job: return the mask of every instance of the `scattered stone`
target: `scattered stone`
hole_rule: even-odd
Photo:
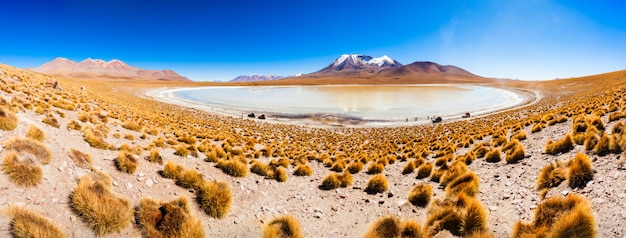
[[[132,189],[133,187],[134,186],[130,183],[127,183],[126,186],[127,189]]]
[[[146,175],[142,172],[141,172],[139,173],[138,174],[139,177],[143,177]]]
[[[591,200],[593,204],[594,203],[600,204],[604,203],[604,199],[600,198],[595,198]]]
[[[154,184],[152,179],[148,179],[147,181],[146,179],[146,186],[150,187]]]
[[[522,202],[521,199],[516,199],[512,201],[511,204],[514,205],[520,204]]]
[[[511,195],[510,193],[506,193],[503,195],[503,199],[508,199],[512,196]]]
[[[489,206],[489,210],[491,211],[495,211],[499,208],[496,206]]]
[[[318,218],[318,219],[322,217],[322,214],[318,212],[313,215],[314,218]]]
[[[392,192],[388,192],[387,197],[390,198],[394,196]]]
[[[530,206],[531,211],[532,209],[536,209],[537,207],[538,206],[534,204]]]
[[[378,202],[380,206],[381,205],[385,203],[385,202],[386,201],[382,200]]]
[[[113,185],[117,187],[119,185],[117,181],[113,180]]]
[[[567,190],[565,190],[560,193],[564,196],[567,196],[569,193],[569,191]]]

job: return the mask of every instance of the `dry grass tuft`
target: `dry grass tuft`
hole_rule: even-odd
[[[296,218],[290,215],[285,215],[283,216],[277,217],[273,219],[263,227],[263,238],[300,238],[304,237],[301,231],[300,224]]]
[[[231,206],[232,195],[230,188],[227,183],[214,181],[209,181],[201,184],[198,190],[197,196],[197,200],[199,204],[201,209],[207,214],[212,217],[220,219],[225,217],[230,210]]]
[[[365,190],[368,194],[375,194],[384,192],[388,190],[389,188],[388,182],[385,176],[381,174],[379,174],[372,176],[368,181]]]
[[[433,195],[433,190],[431,185],[427,184],[416,184],[410,191],[408,197],[408,201],[412,204],[419,207],[425,207],[429,204],[430,200]]]
[[[18,123],[18,117],[12,112],[6,108],[4,107],[0,107],[0,129],[7,131],[13,130],[17,127]]]
[[[492,163],[496,163],[500,161],[501,161],[501,150],[499,149],[492,148],[485,156],[485,157],[486,162]]]
[[[41,121],[44,123],[56,128],[60,128],[60,125],[58,121],[54,116],[53,114],[49,114]]]
[[[40,163],[44,164],[48,164],[52,159],[52,155],[48,148],[43,144],[38,141],[28,138],[15,137],[11,139],[5,143],[4,148],[8,150],[13,150],[17,151],[21,153],[28,153],[34,155],[38,159]]]
[[[399,237],[401,234],[401,222],[399,218],[395,216],[384,216],[386,217],[381,217],[376,220],[370,227],[363,237],[366,238],[388,238]]]
[[[201,222],[192,215],[186,197],[181,197],[167,203],[157,201],[150,199],[143,199],[139,201],[139,205],[135,209],[135,218],[138,225],[141,229],[144,237],[166,238],[167,237],[204,237],[204,229]]]
[[[82,130],[82,126],[77,121],[73,120],[72,120],[68,123],[67,128],[70,129],[79,131]]]
[[[509,163],[516,163],[520,161],[525,158],[525,150],[522,144],[518,142],[517,142],[514,147],[507,151],[506,154],[506,162]]]
[[[469,236],[476,233],[482,233],[487,231],[488,217],[487,213],[483,207],[477,199],[468,199],[463,213],[462,212],[461,228],[460,230],[464,237]]]
[[[551,163],[543,168],[540,173],[537,179],[537,190],[541,190],[549,188],[556,187],[562,182],[566,180],[567,172],[567,168],[561,163]]]
[[[381,163],[378,162],[374,162],[369,165],[371,166],[368,166],[368,170],[367,173],[370,174],[378,174],[383,172],[384,170],[384,165]]]
[[[425,237],[421,224],[413,220],[407,220],[401,223],[400,236],[402,238],[421,238]]]
[[[589,237],[596,237],[595,220],[591,206],[587,200],[577,195],[571,194],[565,197],[552,197],[540,203],[535,211],[534,221],[529,224],[518,221],[514,227],[512,233],[512,237],[516,238],[527,237],[534,237],[538,234],[543,234],[547,237],[574,237],[578,238]]]
[[[48,220],[40,215],[21,207],[9,207],[8,213],[12,218],[10,225],[10,232],[13,237],[31,237],[54,238],[58,238],[67,237],[67,235],[53,223]]]
[[[284,167],[277,167],[273,172],[273,176],[276,181],[281,182],[286,182],[288,178],[286,170]]]
[[[133,154],[128,151],[124,150],[123,150],[118,153],[118,155],[115,160],[115,165],[117,169],[125,173],[133,174],[136,171],[139,164],[139,160]]]
[[[334,189],[340,187],[341,183],[341,181],[338,176],[337,173],[330,173],[323,179],[321,185],[320,184],[319,188],[325,190],[329,190]]]
[[[143,127],[134,121],[128,121],[122,124],[123,129],[124,128],[130,130],[140,132],[142,128]]]
[[[21,160],[17,152],[13,151],[9,151],[5,156],[4,160],[2,164],[2,169],[3,173],[7,175],[10,180],[17,185],[26,187],[35,186],[40,183],[43,177],[43,172],[41,168],[35,165],[33,160],[25,159]]]
[[[45,137],[45,133],[39,128],[33,124],[31,124],[28,129],[27,132],[26,137],[36,140],[42,143]]]
[[[416,164],[414,160],[411,160],[407,162],[403,168],[402,173],[404,175],[408,174],[413,173],[416,168]]]
[[[155,148],[154,148],[150,150],[150,154],[146,157],[146,160],[153,163],[163,164],[163,159],[159,152],[159,150]]]
[[[261,176],[268,176],[270,169],[268,165],[258,160],[253,160],[252,165],[251,163],[250,171]]]
[[[459,193],[463,193],[471,197],[475,196],[478,193],[480,181],[478,177],[475,173],[471,171],[467,171],[448,184],[445,189],[447,196],[458,195]]]
[[[569,165],[567,176],[568,178],[569,186],[573,188],[580,188],[585,186],[589,181],[593,179],[593,174],[594,176],[591,159],[586,155],[582,153],[577,153],[574,159],[572,159]]]
[[[230,160],[220,160],[217,165],[217,167],[227,174],[234,177],[243,177],[247,176],[249,170],[246,164],[236,159],[232,159]]]
[[[429,162],[425,163],[418,167],[417,172],[417,177],[415,178],[419,179],[426,178],[430,176],[434,167],[433,163]]]
[[[73,160],[76,165],[77,166],[81,168],[88,169],[91,167],[91,163],[93,160],[91,156],[91,155],[84,153],[73,148],[69,152],[68,156]]]
[[[314,173],[313,172],[312,168],[308,165],[304,164],[301,164],[297,166],[296,167],[293,174],[297,176],[310,176]]]
[[[354,161],[350,163],[349,163],[347,167],[347,169],[351,174],[355,174],[359,172],[364,169],[364,164],[360,161]]]
[[[621,152],[621,149],[616,141],[615,137],[612,135],[608,135],[604,133],[600,139],[595,147],[595,149],[596,153],[600,156],[604,156],[611,153],[618,154]]]
[[[107,136],[106,135],[102,130],[97,130],[91,127],[87,127],[83,129],[83,132],[84,140],[92,147],[100,149],[108,149],[106,150],[114,149],[115,147],[104,140]]]
[[[545,152],[548,154],[552,155],[556,155],[560,153],[564,153],[568,152],[572,149],[574,148],[574,143],[571,134],[567,133],[562,139],[555,142],[551,140],[548,141],[545,148]]]
[[[111,192],[111,178],[104,174],[96,174],[102,178],[93,178],[89,175],[82,176],[77,185],[70,195],[70,206],[97,235],[103,235],[120,231],[130,225],[133,215],[131,202],[129,200]]]

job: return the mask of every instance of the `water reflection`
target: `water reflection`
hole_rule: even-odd
[[[522,98],[512,92],[496,88],[461,85],[457,86],[439,85],[417,85],[349,86],[299,86],[277,87],[214,87],[186,90],[177,92],[177,96],[186,99],[212,105],[234,108],[246,111],[268,112],[292,114],[332,114],[354,116],[370,119],[391,119],[420,117],[425,117],[429,115],[455,115],[467,112],[499,108],[521,102]]]

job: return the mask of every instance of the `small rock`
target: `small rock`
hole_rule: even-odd
[[[489,210],[492,211],[496,211],[498,207],[496,206],[489,206]]]
[[[113,179],[113,184],[114,186],[118,186],[118,182],[114,180]]]
[[[560,193],[564,196],[567,196],[569,193],[569,191],[567,190],[565,190]]]
[[[138,174],[139,177],[143,177],[146,175],[142,172],[141,172],[139,173]]]
[[[530,206],[531,211],[532,209],[536,209],[537,207],[538,206],[534,204]]]
[[[394,196],[392,192],[388,192],[387,197],[390,198]]]
[[[133,187],[134,186],[130,183],[127,183],[126,186],[127,189],[132,189]]]
[[[511,195],[510,193],[506,193],[503,195],[503,199],[509,199]]]
[[[236,220],[234,220],[233,222],[234,224],[238,224],[240,223]]]
[[[331,208],[333,211],[337,211],[340,209],[336,206],[332,206]]]
[[[148,179],[147,181],[146,179],[146,186],[151,187],[153,184],[153,180],[152,179]]]
[[[69,217],[70,221],[73,221],[71,222],[75,221],[75,217],[74,216],[71,216]]]
[[[514,205],[520,204],[522,202],[521,199],[516,199],[512,201],[511,204]]]
[[[139,177],[136,179],[140,182],[143,182],[144,178],[140,177]]]
[[[600,198],[595,198],[591,200],[593,203],[601,204],[604,203],[604,199]]]
[[[314,218],[318,218],[318,219],[322,217],[322,214],[318,212],[319,213],[315,213],[313,216]]]
[[[369,203],[371,201],[368,199],[363,200],[366,202],[364,203]]]
[[[381,205],[385,203],[385,202],[386,201],[382,200],[377,203],[380,205]]]
[[[499,174],[495,174],[494,177],[495,178],[499,178],[501,176]]]

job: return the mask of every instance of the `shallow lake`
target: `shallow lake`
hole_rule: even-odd
[[[236,109],[246,112],[289,115],[321,115],[325,114],[374,120],[414,120],[416,116],[422,121],[428,116],[445,116],[460,115],[468,112],[475,114],[501,109],[521,103],[525,98],[517,93],[498,88],[469,85],[377,85],[373,86],[349,85],[334,85],[332,86],[288,86],[266,87],[208,87],[177,90],[174,95],[179,98],[213,106]]]

